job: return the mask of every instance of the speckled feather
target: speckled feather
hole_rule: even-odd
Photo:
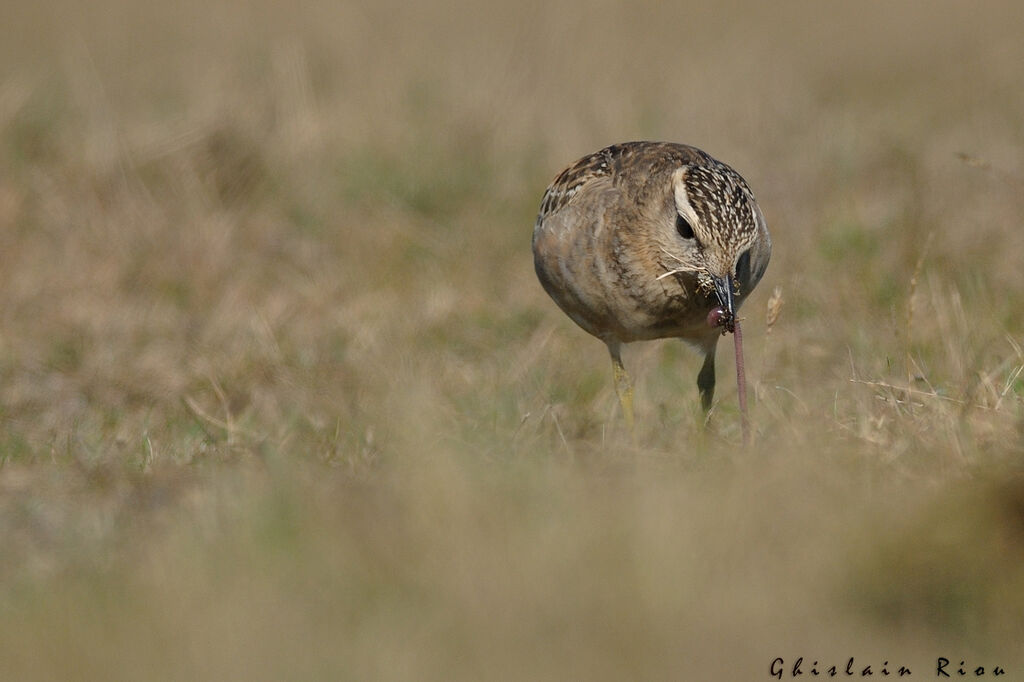
[[[710,284],[713,277],[733,276],[739,289],[734,300],[737,308],[759,281],[770,259],[771,243],[762,214],[747,183],[733,169],[696,148],[681,144],[658,142],[630,142],[611,146],[579,159],[557,175],[544,194],[534,228],[533,247],[537,275],[548,294],[579,326],[607,343],[615,359],[620,343],[676,336],[700,348],[711,363],[712,385],[714,352],[720,330],[707,326],[707,315],[717,305]]]
[[[582,158],[559,173],[545,191],[537,219],[538,226],[549,215],[564,207],[586,183],[602,177],[623,177],[623,171],[639,161],[677,166],[696,161],[714,161],[708,155],[698,149],[679,144],[659,142],[630,142],[609,146]]]

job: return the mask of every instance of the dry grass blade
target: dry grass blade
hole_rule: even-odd
[[[912,381],[914,375],[912,367],[914,363],[911,354],[911,348],[915,308],[915,296],[921,271],[935,232],[931,232],[926,239],[916,263],[908,286],[905,334],[905,359],[908,384]]]
[[[782,287],[776,284],[766,304],[766,335],[770,335],[780,315],[784,301],[782,294]]]

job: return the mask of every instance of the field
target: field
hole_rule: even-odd
[[[1024,6],[1016,2],[765,3],[549,2],[157,2],[8,3],[0,27],[0,680],[766,680],[774,658],[809,669],[912,669],[914,679],[935,677],[937,658],[1024,681],[1024,40]],[[741,171],[759,198],[775,242],[772,264],[743,314],[755,444],[742,448],[730,338],[719,348],[719,395],[705,431],[694,385],[700,359],[677,340],[629,346],[624,358],[636,381],[637,442],[625,431],[604,346],[576,327],[543,292],[534,275],[529,241],[542,190],[563,165],[608,143],[659,138],[695,144]],[[769,325],[772,292],[782,297]]]

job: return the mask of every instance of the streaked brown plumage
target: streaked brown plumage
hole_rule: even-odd
[[[606,343],[613,360],[616,387],[628,423],[632,426],[632,393],[620,356],[622,343],[678,336],[696,347],[706,356],[697,381],[704,410],[710,409],[715,385],[715,349],[722,330],[708,325],[708,313],[718,305],[728,312],[727,328],[739,306],[760,280],[770,260],[771,243],[764,218],[746,182],[733,169],[696,148],[679,144],[655,142],[631,142],[611,146],[587,156],[562,171],[545,191],[533,233],[533,248],[536,272],[545,290],[576,324]]]

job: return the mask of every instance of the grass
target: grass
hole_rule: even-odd
[[[852,5],[773,3],[770,9],[604,2],[587,10],[535,2],[493,7],[441,0],[416,5],[137,3],[103,0],[89,11],[59,0],[46,8],[18,7],[0,30],[0,665],[3,679],[764,679],[773,658],[902,665],[928,677],[938,656],[1021,675],[1024,628],[1024,383],[1020,231],[1024,102],[1019,7],[889,4],[885,21]],[[543,187],[564,164],[609,142],[646,138],[692,142],[740,169],[757,193],[776,243],[767,277],[743,311],[756,446],[741,450],[735,389],[724,379],[708,432],[703,432],[694,382],[699,360],[674,341],[631,346],[625,358],[637,381],[638,444],[624,433],[604,348],[573,325],[544,294],[533,275],[529,234]],[[768,299],[777,286],[784,300],[777,322],[767,325]],[[719,376],[732,376],[731,353],[721,352]]]

